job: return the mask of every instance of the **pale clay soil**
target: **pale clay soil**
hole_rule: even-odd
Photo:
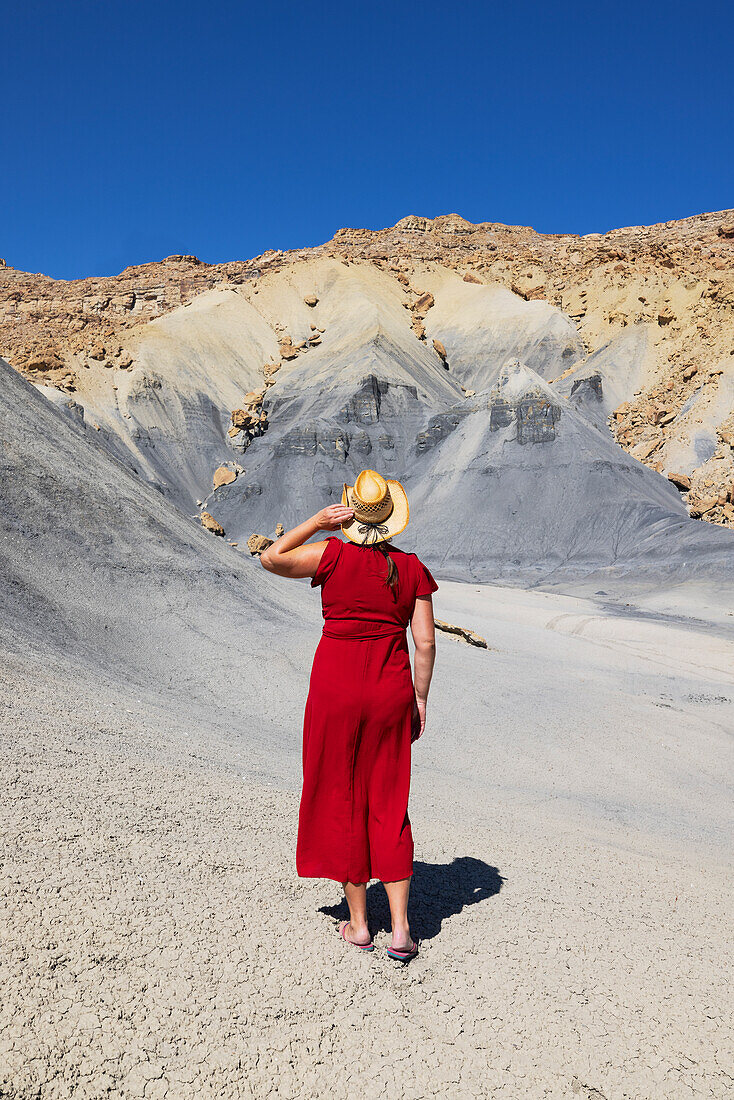
[[[292,757],[285,780],[268,776],[268,755],[250,750],[216,720],[189,730],[164,700],[79,675],[72,686],[62,661],[33,669],[31,661],[7,659],[2,706],[2,771],[9,793],[2,799],[2,957],[0,961],[0,1096],[18,1100],[62,1098],[317,1097],[480,1097],[663,1100],[732,1096],[728,916],[732,901],[720,849],[665,843],[545,806],[535,814],[500,792],[452,789],[443,801],[418,754],[412,801],[417,863],[412,896],[413,931],[422,943],[419,959],[403,970],[386,958],[386,911],[379,884],[370,888],[376,949],[370,956],[346,947],[337,934],[341,891],[335,883],[297,880],[294,867],[298,733],[287,732]],[[481,661],[488,657],[449,641],[440,648],[446,660]],[[441,737],[439,705],[425,739]]]

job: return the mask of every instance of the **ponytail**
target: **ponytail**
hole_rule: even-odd
[[[373,549],[379,552],[386,558],[387,568],[386,583],[391,589],[395,589],[398,579],[398,574],[396,565],[389,553],[389,545],[384,541],[372,545]]]

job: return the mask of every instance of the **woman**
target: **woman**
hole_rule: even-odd
[[[311,587],[321,585],[324,628],[314,659],[304,720],[303,743],[303,788],[300,807],[296,860],[299,877],[326,877],[342,882],[351,918],[339,927],[345,941],[366,952],[373,949],[366,912],[366,885],[374,877],[383,881],[390,906],[392,935],[389,957],[408,963],[419,951],[410,934],[407,912],[410,879],[413,869],[413,840],[408,814],[411,745],[425,730],[427,697],[436,653],[431,593],[439,586],[418,558],[387,544],[406,527],[410,512],[402,484],[365,469],[351,486],[343,485],[342,504],[328,507],[280,537],[261,556],[262,565],[271,572],[293,578],[311,577]],[[319,530],[333,531],[340,527],[347,541],[337,538],[303,544]],[[415,686],[412,677],[405,630],[410,621],[415,646]]]

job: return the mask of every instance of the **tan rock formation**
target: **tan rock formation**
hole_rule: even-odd
[[[258,556],[266,549],[273,544],[273,540],[255,533],[254,533],[247,539],[247,546],[252,556]]]
[[[225,530],[214,518],[209,512],[205,511],[201,513],[200,518],[201,525],[206,529],[215,535],[221,537],[225,537]]]
[[[428,291],[421,294],[416,300],[411,307],[414,312],[423,317],[434,304],[434,295]]]
[[[434,349],[445,364],[447,360],[447,354],[446,349],[443,343],[439,339],[435,338],[433,340],[433,345]]]
[[[298,345],[294,346],[290,336],[285,336],[282,340],[279,349],[279,353],[282,359],[287,361],[296,358],[299,350]]]
[[[236,409],[231,412],[232,427],[238,431],[244,429],[256,428],[260,421],[260,417],[259,413],[250,409]]]
[[[455,625],[436,618],[435,617],[434,622],[436,628],[443,632],[451,634],[456,636],[468,644],[481,648],[489,649],[486,639],[470,629]]]
[[[220,466],[215,471],[213,475],[213,485],[214,489],[233,483],[237,477],[237,471],[226,466]]]

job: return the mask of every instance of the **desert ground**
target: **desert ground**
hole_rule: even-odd
[[[386,906],[379,883],[369,889],[377,951],[367,956],[345,947],[335,929],[345,913],[337,884],[296,879],[294,865],[301,718],[312,647],[319,633],[318,600],[304,586],[284,581],[299,628],[297,645],[284,638],[294,673],[290,682],[268,676],[268,658],[242,666],[234,643],[222,646],[221,663],[233,690],[192,702],[178,663],[167,687],[70,669],[67,661],[6,652],[2,719],[3,771],[8,787],[3,803],[2,1089],[8,1097],[193,1097],[396,1096],[640,1098],[725,1097],[731,1094],[730,959],[732,909],[728,820],[734,697],[734,620],[719,609],[710,622],[664,611],[554,593],[443,583],[436,595],[437,614],[484,633],[487,651],[441,635],[427,732],[416,746],[411,812],[417,843],[412,915],[421,955],[406,969],[387,960]]]

